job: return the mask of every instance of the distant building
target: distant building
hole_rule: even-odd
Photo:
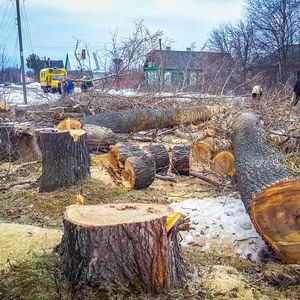
[[[297,76],[297,72],[300,71],[300,44],[293,45],[287,46],[287,52],[285,65],[282,66],[279,62],[279,50],[275,51],[261,58],[258,58],[250,67],[251,75],[254,76],[260,73],[265,83],[274,84],[281,81],[281,80],[285,81],[289,79],[295,80]]]
[[[74,52],[68,52],[66,56],[65,65],[66,70],[67,68],[68,74],[75,74],[79,75],[82,74],[84,75],[92,73],[94,78],[100,78],[104,76],[105,75],[105,71],[101,66],[100,58],[100,54],[97,52],[93,52],[91,56],[89,53],[85,50],[87,49],[83,49],[81,53],[77,53],[76,56]]]
[[[222,73],[222,72],[226,73],[230,65],[233,61],[230,54],[224,53],[207,52],[199,51],[193,51],[189,48],[184,51],[174,51],[169,48],[165,50],[153,50],[147,55],[145,64],[144,65],[144,74],[147,85],[160,85],[169,86],[183,84],[187,86],[196,86],[205,79],[213,78],[216,74],[216,72]]]
[[[64,66],[63,60],[52,60],[49,58],[48,57],[47,61],[45,57],[43,61],[44,64],[43,68],[63,68]]]

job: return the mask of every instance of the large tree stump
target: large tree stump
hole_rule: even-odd
[[[36,139],[34,132],[30,128],[24,127],[25,128],[20,127],[20,128],[8,125],[2,125],[0,128],[0,161],[16,161],[27,162],[36,160],[40,159],[41,155]]]
[[[186,146],[174,146],[172,153],[172,163],[171,168],[173,173],[181,175],[185,175],[188,176],[190,171],[190,147]]]
[[[205,105],[184,109],[141,109],[113,112],[107,112],[97,115],[87,116],[81,119],[84,124],[92,124],[109,128],[115,133],[128,133],[141,131],[158,128],[164,128],[171,127],[182,124],[192,123],[209,119],[214,115],[218,115],[224,113],[226,109],[224,107],[216,106],[203,106]]]
[[[237,173],[237,182],[242,200],[257,230],[266,241],[283,260],[290,263],[300,263],[300,182],[296,180],[287,167],[285,158],[280,152],[269,144],[266,139],[266,134],[258,118],[254,115],[250,113],[243,113],[238,116],[232,125],[233,133],[234,150]]]
[[[91,288],[102,290],[113,289],[127,286],[131,283],[138,282],[149,292],[158,293],[175,286],[182,286],[186,283],[187,267],[182,259],[179,242],[175,237],[170,240],[171,235],[168,236],[166,228],[166,218],[171,212],[167,206],[152,204],[145,204],[130,203],[126,204],[114,204],[83,206],[71,205],[66,208],[63,219],[64,225],[64,233],[62,241],[58,249],[62,258],[66,275],[71,284],[74,298],[82,299],[82,292]]]
[[[42,174],[40,178],[40,192],[49,192],[61,187],[72,185],[90,176],[90,154],[88,148],[86,133],[75,138],[71,136],[70,132],[53,132],[37,131],[38,142],[42,153]]]
[[[168,171],[170,164],[170,162],[169,155],[165,146],[164,145],[156,144],[152,144],[148,146],[146,146],[142,149],[144,150],[152,155],[155,161],[156,171],[157,173],[161,173],[164,174]]]

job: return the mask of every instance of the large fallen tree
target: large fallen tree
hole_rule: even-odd
[[[258,117],[250,113],[241,113],[232,124],[233,134],[233,146],[235,157],[237,173],[237,182],[242,200],[257,230],[265,240],[284,261],[291,263],[300,263],[300,182],[295,179],[287,166],[287,163],[283,155],[269,144],[266,139],[266,134]]]
[[[177,125],[190,123],[207,120],[213,116],[224,112],[226,108],[219,106],[201,106],[184,109],[141,109],[113,112],[104,112],[103,114],[87,116],[80,119],[85,124],[92,124],[104,127],[109,128],[115,133],[128,133],[142,131],[151,129],[172,127]]]

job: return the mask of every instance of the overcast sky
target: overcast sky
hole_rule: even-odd
[[[20,0],[22,15],[25,58],[32,52],[36,53],[41,57],[50,57],[54,59],[65,59],[66,52],[73,50],[76,42],[74,37],[85,40],[91,51],[104,49],[104,43],[109,43],[111,34],[117,27],[120,37],[127,37],[134,29],[133,21],[143,19],[146,26],[152,31],[160,29],[164,32],[164,36],[174,40],[172,48],[176,50],[183,50],[194,42],[198,51],[206,41],[211,30],[223,22],[234,21],[242,16],[245,0],[24,0]],[[15,0],[0,0],[0,46],[4,45],[8,54],[18,60],[18,52],[15,4]]]

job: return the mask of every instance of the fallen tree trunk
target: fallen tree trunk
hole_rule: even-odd
[[[72,205],[67,207],[63,215],[64,229],[64,235],[58,250],[62,258],[66,275],[71,284],[74,299],[83,299],[84,291],[91,289],[106,290],[114,289],[134,284],[138,284],[148,292],[157,293],[167,290],[171,287],[185,285],[187,278],[187,267],[182,258],[179,242],[176,237],[177,233],[170,239],[175,234],[167,236],[166,219],[171,212],[169,207],[155,204],[145,204],[129,203],[127,204],[113,204],[85,206]]]
[[[34,161],[40,159],[41,155],[36,139],[34,132],[29,128],[20,128],[8,125],[9,126],[3,125],[0,128],[0,161],[16,161],[18,160],[24,162]]]
[[[42,174],[40,178],[40,192],[49,192],[61,187],[72,185],[79,181],[84,179],[90,176],[90,156],[87,144],[87,137],[86,133],[80,136],[74,137],[71,136],[71,132],[51,132],[37,131],[37,138],[42,154]]]
[[[196,122],[206,120],[210,118],[214,115],[219,114],[224,112],[224,107],[214,106],[199,106],[194,108],[184,109],[141,109],[113,112],[107,112],[97,115],[87,116],[81,119],[84,124],[92,124],[104,127],[109,128],[115,133],[128,133],[141,131],[158,128],[157,129],[172,127],[177,125]]]
[[[250,113],[243,113],[238,116],[232,125],[233,135],[233,144],[237,173],[237,182],[242,200],[257,230],[268,244],[273,248],[280,258],[289,263],[300,263],[300,182],[296,180],[287,167],[284,156],[276,149],[269,144],[266,139],[266,134],[258,118]]]
[[[223,176],[233,176],[236,172],[235,168],[235,164],[234,155],[229,151],[221,151],[215,155],[211,162],[210,166],[212,171]]]

